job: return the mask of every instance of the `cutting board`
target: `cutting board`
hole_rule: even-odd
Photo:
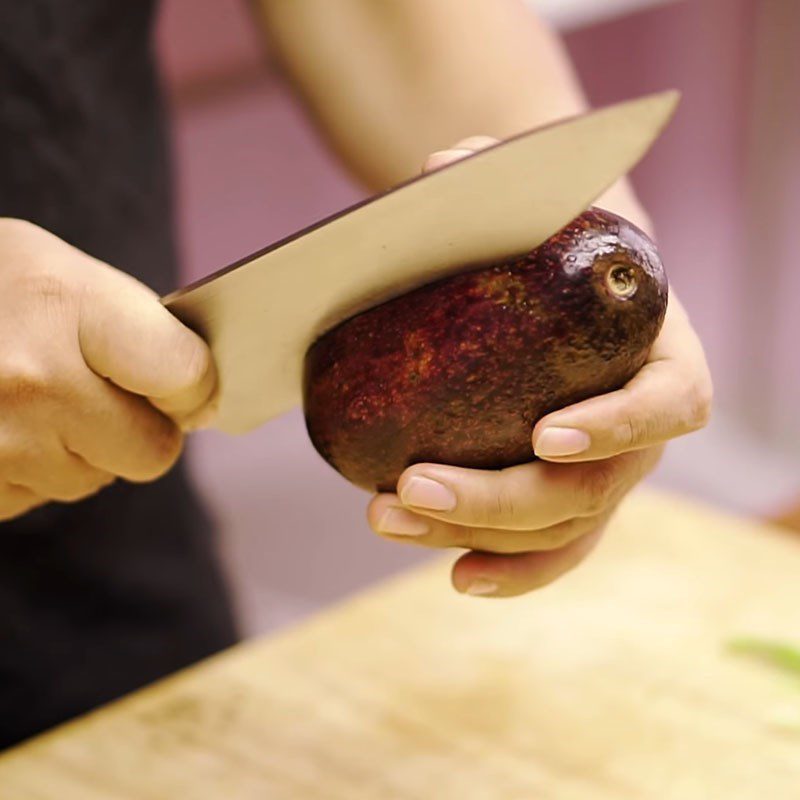
[[[0,798],[12,800],[261,800],[268,799],[374,800],[795,800],[800,797],[800,733],[787,723],[787,716],[800,715],[800,689],[789,679],[757,662],[725,651],[724,640],[742,634],[800,640],[800,541],[787,534],[666,496],[644,492],[628,500],[593,559],[556,585],[516,601],[458,597],[448,586],[448,564],[440,560],[375,589],[277,637],[245,644],[0,757]],[[303,545],[312,553],[314,531]]]

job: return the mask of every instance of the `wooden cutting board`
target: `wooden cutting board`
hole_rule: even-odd
[[[280,636],[242,646],[0,757],[0,796],[5,800],[280,800],[284,798],[334,800],[796,800],[800,797],[800,734],[786,719],[800,719],[800,689],[788,678],[751,659],[726,653],[724,640],[742,634],[800,640],[800,542],[788,535],[662,495],[642,492],[627,502],[599,551],[583,567],[553,587],[516,601],[458,597],[448,586],[446,563],[439,561],[367,593]]]

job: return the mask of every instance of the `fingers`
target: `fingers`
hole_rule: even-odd
[[[538,530],[504,530],[464,526],[425,517],[403,508],[396,496],[387,494],[375,498],[368,511],[368,517],[371,527],[381,535],[391,540],[412,543],[428,547],[445,548],[455,547],[501,554],[514,554],[535,551],[547,551],[559,549],[601,526],[607,518],[608,514],[586,517],[576,517],[549,527]]]
[[[542,459],[565,461],[582,461],[604,459],[627,451],[646,448],[701,428],[708,422],[712,397],[712,384],[701,345],[679,303],[673,298],[670,303],[663,328],[651,352],[649,361],[631,381],[620,390],[590,399],[550,414],[536,424],[532,436],[535,454]]]
[[[548,528],[576,517],[590,517],[598,515],[614,505],[655,463],[659,454],[649,451],[637,451],[604,461],[570,464],[536,462],[500,470],[475,470],[431,464],[414,465],[404,472],[398,483],[398,495],[403,507],[428,517],[468,527],[526,531]]]
[[[462,547],[472,551],[455,563],[452,582],[459,591],[490,596],[512,596],[543,586],[576,566],[592,550],[601,532],[623,495],[655,466],[663,449],[658,447],[623,454],[606,460],[569,464],[534,463],[494,472],[424,464],[410,467],[398,482],[399,495],[385,494],[374,497],[368,511],[369,524],[377,533],[393,541],[413,543],[431,547]],[[421,485],[422,493],[414,502],[426,501],[427,509],[409,503],[409,493],[416,494]],[[414,479],[434,480],[434,485],[413,484]]]
[[[455,564],[452,571],[452,582],[455,589],[461,593],[487,597],[511,597],[535,590],[552,582],[574,568],[584,560],[599,542],[603,529],[598,529],[579,538],[564,547],[552,551],[526,553],[518,555],[496,555],[491,553],[471,552],[464,555]]]
[[[181,450],[182,436],[176,425],[148,403],[146,399],[129,394],[90,373],[84,373],[84,380],[71,383],[74,395],[63,399],[70,402],[71,414],[61,417],[60,426],[45,437],[26,428],[5,427],[0,448],[0,470],[4,483],[0,496],[0,518],[11,518],[47,501],[74,502],[93,495],[120,476],[132,481],[152,480],[163,474],[173,465]]]
[[[4,484],[0,486],[0,521],[8,520],[21,515],[35,508],[44,504],[46,500],[38,496],[30,490],[26,488],[9,484]]]
[[[73,248],[33,225],[0,221],[3,225],[1,286],[7,312],[0,321],[0,518],[9,518],[50,500],[69,502],[90,496],[119,476],[135,481],[151,480],[165,473],[179,456],[183,435],[168,413],[185,422],[206,408],[215,391],[216,378],[211,358],[205,343],[171,316],[152,292],[133,279]]]
[[[113,475],[92,466],[80,457],[66,450],[61,444],[56,444],[46,453],[37,458],[17,459],[14,469],[10,471],[8,477],[19,489],[23,487],[43,499],[65,502],[73,502],[89,497],[114,481]]]
[[[499,140],[488,136],[472,136],[461,140],[450,148],[432,153],[427,158],[422,168],[422,172],[430,172],[465,157],[473,154],[478,151],[497,144]]]
[[[143,398],[129,394],[96,376],[90,376],[90,380],[81,384],[74,412],[70,417],[68,426],[61,431],[61,437],[67,449],[98,470],[136,482],[153,480],[167,472],[179,457],[183,443],[183,437],[177,425]]]
[[[114,476],[91,466],[78,456],[68,451],[59,443],[53,443],[52,447],[38,452],[16,453],[12,468],[4,470],[7,481],[0,489],[0,520],[11,519],[50,501],[75,502],[93,495],[114,481]]]
[[[84,360],[92,371],[123,389],[148,398],[162,411],[179,420],[197,415],[211,401],[216,385],[216,373],[210,352],[204,341],[170,314],[150,290],[127,275],[108,269],[86,291],[82,299],[79,315],[79,341]]]

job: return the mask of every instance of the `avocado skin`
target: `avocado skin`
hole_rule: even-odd
[[[414,463],[429,462],[496,470],[534,460],[530,435],[535,422],[550,412],[582,400],[620,388],[642,367],[666,315],[668,285],[654,242],[631,223],[607,211],[592,207],[535,250],[448,276],[378,305],[345,321],[319,338],[306,353],[303,391],[306,426],[313,445],[325,460],[353,484],[372,491],[393,491],[403,470]],[[609,289],[605,276],[617,263],[629,267],[638,287],[632,297],[620,298]]]

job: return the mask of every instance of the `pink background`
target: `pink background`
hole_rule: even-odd
[[[754,2],[747,0],[695,0],[644,12],[568,35],[568,45],[594,104],[601,104],[668,87],[681,88],[684,98],[678,118],[635,174],[636,184],[656,222],[661,246],[674,288],[681,295],[707,348],[724,417],[733,420],[741,459],[769,474],[776,445],[800,447],[800,426],[795,420],[800,380],[786,365],[796,364],[798,278],[790,263],[793,255],[792,204],[797,202],[798,157],[771,171],[763,143],[783,157],[797,145],[753,109],[775,112],[774,80],[761,87],[758,79],[776,65],[763,61]],[[173,114],[180,232],[186,281],[205,274],[358,199],[363,194],[327,152],[269,56],[245,5],[226,0],[165,0],[158,32],[158,45]],[[247,631],[261,631],[288,620],[425,556],[423,551],[380,542],[363,523],[366,495],[352,488],[322,463],[309,445],[297,411],[242,439],[200,433],[193,442],[194,471],[221,523],[223,553]],[[673,449],[660,481],[746,510],[745,495],[752,493],[752,507],[765,502],[774,480],[758,495],[758,480],[745,478],[735,458],[721,458],[713,430]],[[763,226],[780,213],[787,215],[764,236]],[[774,470],[788,490],[786,462]],[[778,115],[795,113],[778,104]]]

